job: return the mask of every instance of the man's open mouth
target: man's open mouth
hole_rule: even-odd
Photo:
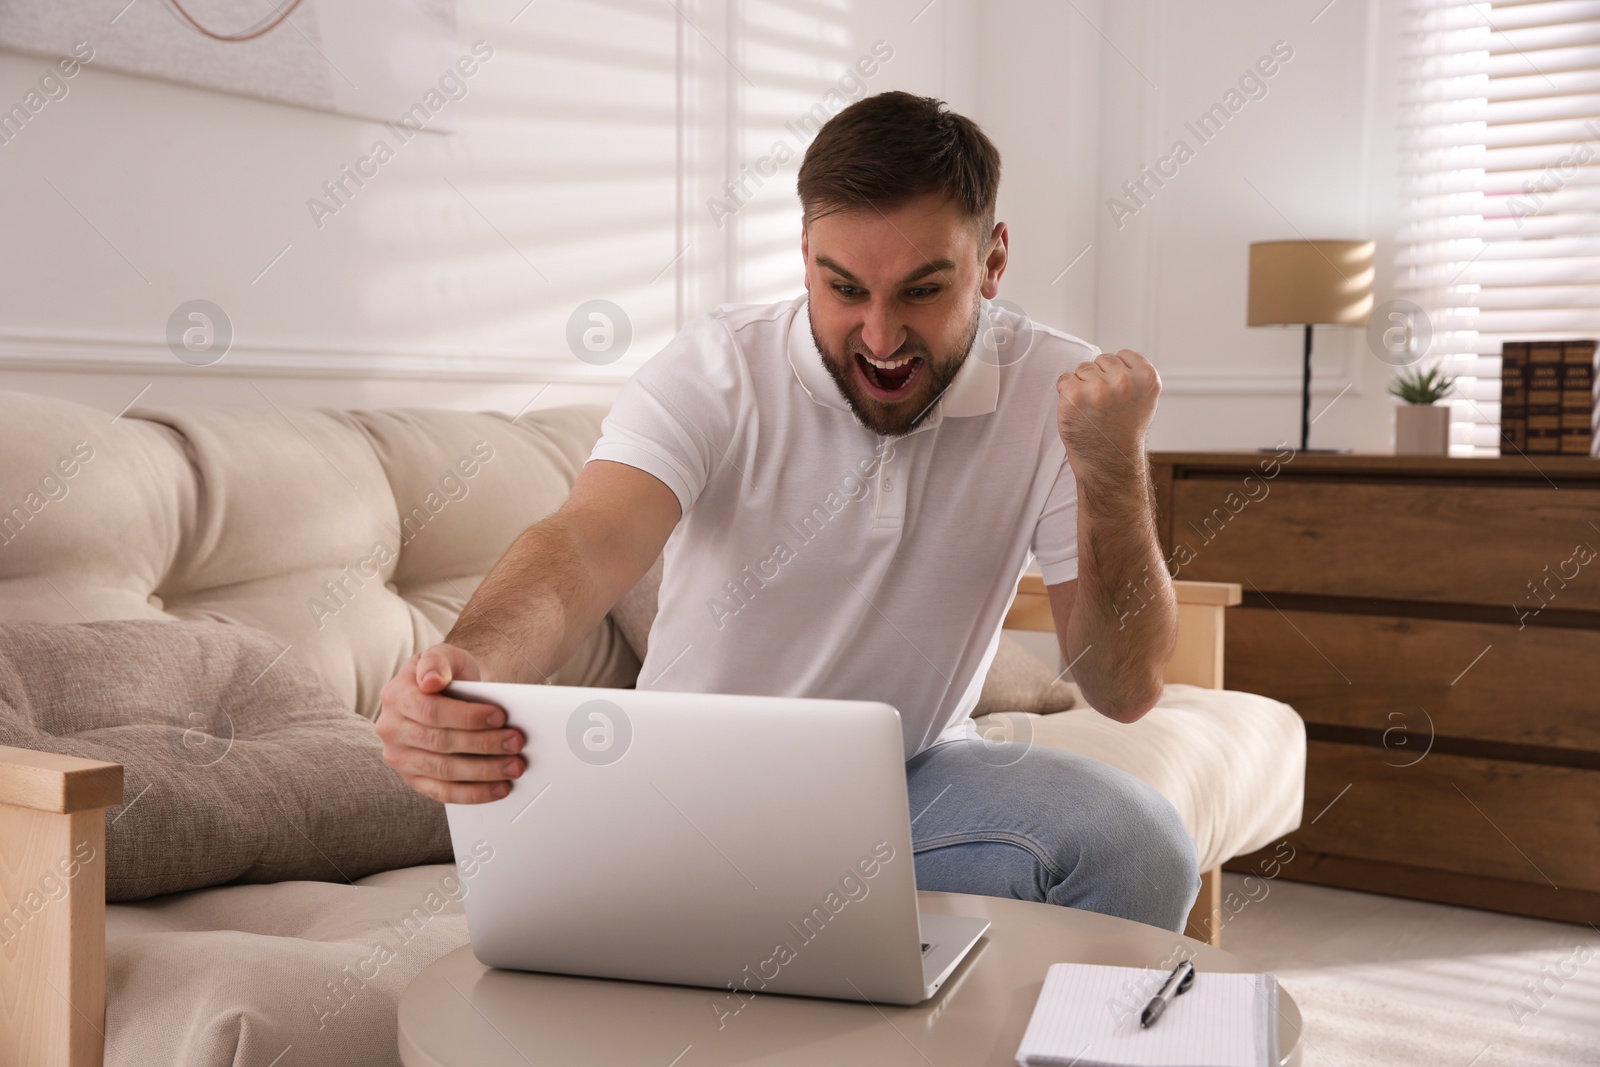
[[[869,394],[882,402],[892,402],[905,398],[924,370],[924,357],[914,355],[880,361],[857,352],[855,356],[855,364]]]

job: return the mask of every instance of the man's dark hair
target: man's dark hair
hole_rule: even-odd
[[[941,193],[954,200],[979,228],[980,256],[992,231],[1000,172],[1000,153],[975,122],[950,110],[943,101],[897,90],[866,97],[844,109],[823,126],[805,153],[797,184],[805,221],[842,210],[897,207],[922,194]]]

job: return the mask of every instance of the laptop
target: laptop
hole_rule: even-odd
[[[773,993],[911,1005],[932,997],[990,925],[985,919],[918,913],[900,715],[884,703],[700,694],[461,681],[451,684],[448,695],[498,705],[526,738],[527,769],[505,798],[485,804],[445,806],[466,893],[463,901],[475,956],[490,967],[707,987],[721,992],[731,1013],[754,995]]]

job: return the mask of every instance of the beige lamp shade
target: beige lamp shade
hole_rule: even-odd
[[[1373,304],[1375,242],[1369,241],[1337,240],[1297,240],[1252,243],[1250,247],[1248,326],[1329,324],[1362,326],[1367,323]]]

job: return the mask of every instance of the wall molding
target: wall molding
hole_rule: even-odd
[[[196,367],[175,358],[162,342],[146,339],[0,332],[0,370],[57,373],[117,373],[142,375],[271,378],[335,378],[480,382],[485,383],[534,381],[578,385],[621,385],[641,364],[630,360],[610,366],[589,366],[567,354],[453,353],[315,346],[263,345],[235,346],[220,362]],[[1297,373],[1273,374],[1162,372],[1164,396],[1297,396],[1302,381]],[[1357,394],[1361,386],[1344,373],[1319,375],[1312,381],[1313,396],[1335,396],[1348,386]]]
[[[236,345],[217,363],[199,367],[177,359],[161,339],[4,331],[0,333],[0,370],[68,373],[117,373],[149,375],[298,378],[353,378],[468,381],[489,383],[538,381],[565,384],[619,385],[639,366],[636,360],[603,367],[586,364],[567,353],[447,352],[382,348],[264,344]]]
[[[533,381],[582,385],[621,385],[640,364],[630,361],[610,366],[589,366],[567,354],[450,353],[343,347],[271,345],[235,346],[220,362],[196,367],[175,358],[162,342],[146,339],[0,332],[0,370],[57,373],[114,373],[157,376],[211,376],[235,378],[335,378],[475,382],[488,383]],[[1299,374],[1162,373],[1163,393],[1169,396],[1297,396],[1301,390]],[[1334,396],[1350,384],[1347,374],[1316,377],[1312,384],[1313,396]]]
[[[1302,387],[1301,374],[1275,374],[1267,375],[1184,373],[1161,373],[1162,396],[1300,396]],[[1336,396],[1348,387],[1353,395],[1359,395],[1359,383],[1353,383],[1346,374],[1315,376],[1311,384],[1311,396]]]

